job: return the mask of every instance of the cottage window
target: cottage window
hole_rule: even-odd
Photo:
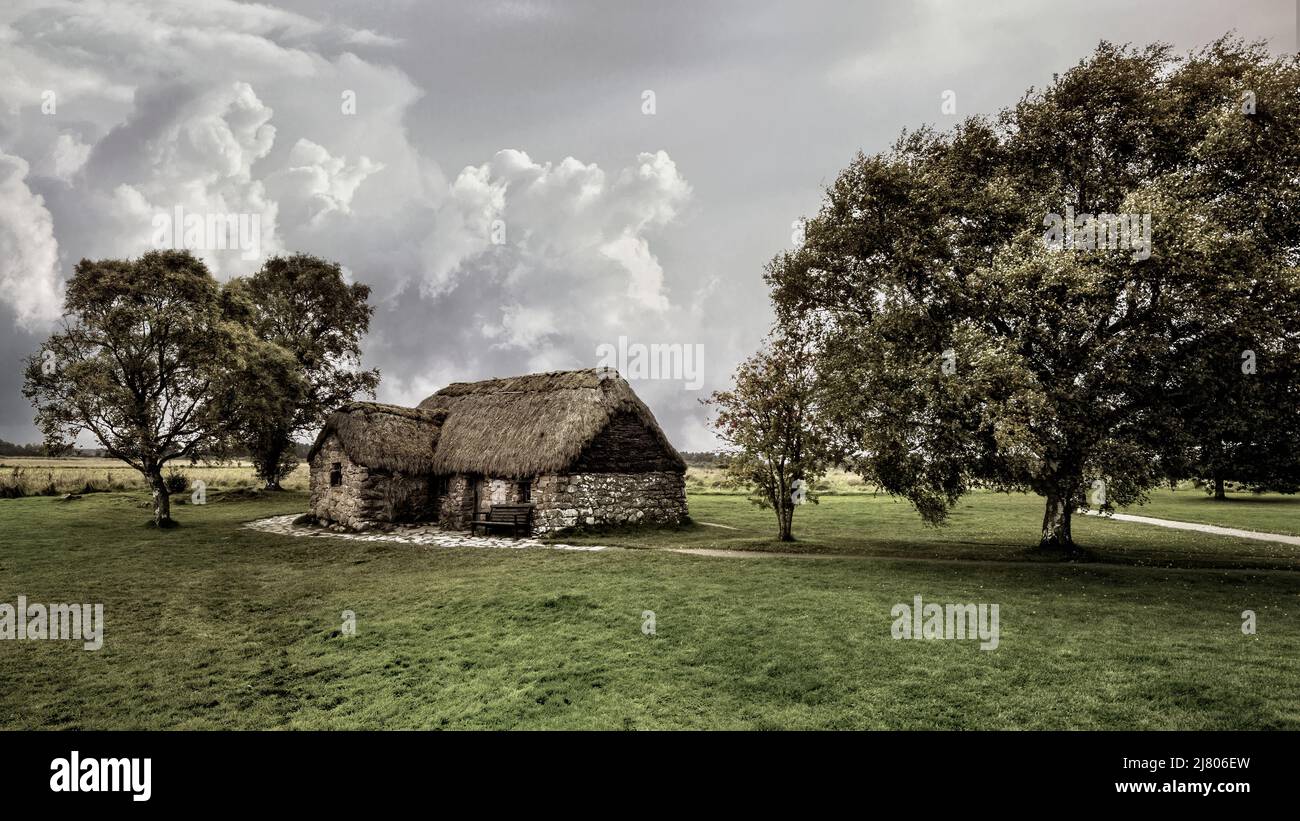
[[[433,495],[436,500],[446,496],[449,489],[449,477],[445,476],[436,476],[433,480]]]
[[[518,502],[529,502],[531,499],[531,482],[528,480],[518,482]]]
[[[339,461],[332,464],[330,472],[330,486],[334,487],[342,485],[342,465]]]

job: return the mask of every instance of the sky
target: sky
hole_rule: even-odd
[[[903,130],[928,124],[945,129],[966,115],[995,113],[1085,57],[1100,42],[1166,42],[1185,52],[1233,31],[1282,53],[1296,51],[1298,0],[1030,2],[545,2],[538,0],[240,3],[233,0],[81,0],[77,2],[4,2],[0,15],[0,439],[22,443],[40,440],[21,390],[22,365],[60,318],[63,286],[78,259],[133,258],[167,241],[191,244],[220,280],[253,273],[268,255],[303,251],[339,262],[350,279],[372,285],[375,309],[363,362],[382,371],[378,400],[411,406],[450,382],[604,364],[610,350],[681,344],[698,372],[673,371],[631,381],[679,450],[716,448],[701,398],[729,386],[734,366],[758,347],[772,320],[762,276],[764,263],[796,241],[795,221],[816,212],[824,190],[855,155],[885,150]],[[188,215],[243,215],[250,229],[235,249],[165,230],[178,207]]]

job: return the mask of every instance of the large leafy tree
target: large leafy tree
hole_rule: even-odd
[[[308,254],[272,257],[251,277],[232,280],[225,289],[226,314],[248,326],[258,338],[282,348],[293,357],[303,389],[288,402],[278,400],[292,396],[287,389],[277,394],[276,400],[251,409],[244,423],[242,445],[251,453],[257,474],[269,488],[278,488],[281,480],[297,465],[293,444],[297,435],[320,426],[331,411],[362,394],[373,397],[380,372],[360,369],[361,345],[374,309],[367,304],[371,289],[367,285],[346,282],[339,265]]]
[[[820,367],[832,384],[828,405],[856,441],[865,475],[913,502],[926,521],[941,522],[957,499],[975,486],[1034,491],[1046,499],[1040,546],[1074,552],[1070,517],[1092,487],[1103,488],[1105,506],[1139,501],[1152,486],[1186,469],[1197,439],[1192,419],[1217,420],[1230,411],[1199,391],[1206,367],[1239,370],[1238,336],[1287,360],[1296,350],[1300,299],[1296,267],[1300,218],[1300,63],[1295,57],[1271,58],[1263,47],[1226,38],[1182,59],[1161,45],[1138,49],[1102,43],[1092,55],[992,120],[972,118],[945,135],[925,129],[904,135],[888,153],[857,158],[833,183],[800,251],[767,274],[779,317],[824,313],[832,322]],[[1150,215],[1151,249],[1054,246],[1048,233],[1068,213]]]
[[[780,541],[794,541],[792,526],[795,507],[805,501],[817,502],[812,486],[844,455],[835,428],[824,419],[820,399],[821,381],[816,368],[817,327],[810,321],[777,329],[768,338],[760,350],[736,368],[733,389],[716,392],[704,402],[717,410],[712,425],[729,449],[726,471],[737,482],[750,488],[752,503],[774,511]]]
[[[172,525],[169,494],[162,470],[173,460],[190,460],[219,449],[231,434],[230,419],[239,416],[239,392],[232,389],[229,375],[239,371],[238,364],[251,359],[266,363],[286,358],[222,318],[220,288],[203,263],[186,251],[150,251],[137,260],[81,260],[66,290],[64,323],[26,363],[24,393],[36,407],[36,420],[51,447],[65,446],[84,433],[94,436],[109,454],[142,473],[152,492],[155,525]]]

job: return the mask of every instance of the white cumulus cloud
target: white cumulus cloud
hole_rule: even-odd
[[[35,329],[60,316],[62,303],[58,250],[51,214],[46,208],[42,197],[32,192],[25,182],[30,166],[20,158],[0,152],[0,296],[12,306],[20,324],[29,329]]]

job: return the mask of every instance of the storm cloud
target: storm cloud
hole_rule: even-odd
[[[38,438],[20,394],[20,363],[58,318],[63,280],[78,259],[137,255],[150,248],[153,218],[179,206],[191,213],[257,214],[261,254],[303,250],[339,261],[353,279],[373,285],[376,309],[364,360],[384,372],[379,399],[411,405],[451,381],[597,364],[599,346],[619,343],[703,345],[702,390],[688,391],[685,380],[659,379],[634,384],[680,449],[713,446],[699,398],[727,384],[734,365],[755,348],[771,320],[760,275],[765,261],[791,244],[793,221],[816,210],[822,189],[857,151],[881,151],[906,127],[954,122],[939,109],[945,91],[955,94],[958,116],[994,111],[1078,60],[1102,39],[1196,47],[1232,29],[1286,52],[1296,49],[1294,2],[1095,4],[999,3],[996,11],[966,3],[554,3],[519,0],[473,3],[241,3],[90,0],[6,4],[0,16],[0,253],[0,438],[26,442]],[[236,249],[201,252],[222,279],[257,268]]]

